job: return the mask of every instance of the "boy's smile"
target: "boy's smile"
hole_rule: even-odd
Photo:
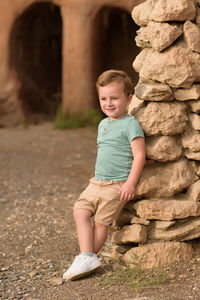
[[[112,120],[117,120],[123,118],[127,113],[127,107],[131,100],[132,99],[132,95],[127,96],[124,91],[124,86],[122,82],[118,81],[114,81],[105,86],[99,86],[99,99],[101,108],[104,113]]]

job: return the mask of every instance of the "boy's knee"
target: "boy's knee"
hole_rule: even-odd
[[[91,215],[92,217],[92,212],[88,210],[82,209],[78,209],[74,210],[74,217],[75,221],[78,220],[85,220],[90,219]]]

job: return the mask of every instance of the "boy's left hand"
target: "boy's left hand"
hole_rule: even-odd
[[[125,182],[120,189],[119,193],[120,195],[120,200],[123,201],[127,202],[131,200],[133,200],[133,199],[135,195],[135,186],[133,184],[126,182]]]

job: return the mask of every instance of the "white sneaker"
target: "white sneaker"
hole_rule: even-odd
[[[74,261],[70,267],[68,269],[63,275],[63,279],[67,280],[72,279],[70,280],[75,280],[87,275],[93,272],[101,266],[101,263],[95,254],[93,256],[89,256],[84,254],[78,254],[80,255],[76,256]]]

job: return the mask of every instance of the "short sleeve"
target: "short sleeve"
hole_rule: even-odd
[[[130,143],[134,138],[140,137],[144,137],[144,133],[139,122],[135,117],[131,117],[128,122],[126,130],[128,139]]]

